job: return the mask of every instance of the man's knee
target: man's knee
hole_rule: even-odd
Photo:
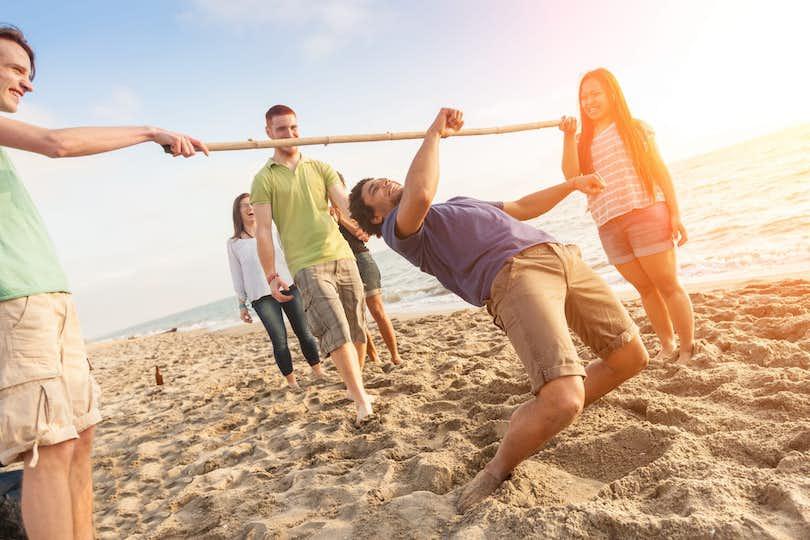
[[[630,341],[617,350],[607,359],[608,363],[614,370],[618,370],[624,372],[629,376],[635,375],[643,370],[647,367],[649,360],[649,356],[638,334]]]
[[[584,408],[585,398],[584,386],[582,377],[578,376],[567,376],[554,379],[542,387],[537,397],[550,405],[551,409],[559,422],[563,424],[567,424],[574,420],[581,413]]]

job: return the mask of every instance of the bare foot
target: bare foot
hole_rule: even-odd
[[[392,356],[391,359],[391,363],[396,366],[397,366],[401,365],[402,361],[400,357],[398,355],[396,356]]]
[[[288,383],[288,389],[295,393],[303,393],[304,389],[296,382],[294,383]]]
[[[356,401],[357,417],[354,425],[359,426],[373,417],[374,413],[372,407],[372,399],[367,399],[363,401]],[[371,398],[368,395],[367,398]]]
[[[697,351],[697,342],[693,342],[692,346],[687,349],[680,349],[677,360],[675,360],[674,364],[685,365],[690,364],[693,356]]]
[[[460,514],[463,514],[472,507],[482,501],[496,491],[503,481],[499,479],[484,468],[472,480],[463,487],[457,502],[457,509]]]
[[[670,359],[673,355],[675,351],[675,347],[674,343],[670,342],[671,343],[662,343],[662,347],[658,354],[652,359],[652,363],[661,364],[668,363]]]
[[[325,379],[326,376],[322,368],[320,363],[319,363],[312,366],[312,373],[313,375],[316,380],[321,380]]]

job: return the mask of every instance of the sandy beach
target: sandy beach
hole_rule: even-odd
[[[406,365],[393,370],[384,362],[365,366],[366,386],[378,396],[376,418],[358,429],[336,372],[327,360],[329,383],[315,384],[293,338],[293,358],[306,390],[302,395],[286,390],[273,362],[269,341],[259,325],[209,333],[173,333],[90,346],[90,356],[104,392],[104,422],[99,426],[95,457],[96,524],[100,538],[517,538],[660,538],[808,538],[810,529],[810,280],[788,279],[693,293],[701,349],[691,367],[656,364],[585,411],[579,420],[518,469],[494,496],[462,516],[455,513],[454,502],[459,490],[493,454],[514,407],[529,398],[529,384],[507,338],[496,330],[483,309],[395,320]],[[653,355],[657,346],[637,300],[626,303]],[[160,365],[166,384],[155,386],[154,365]],[[583,360],[595,357],[580,344]],[[374,328],[378,349],[385,350]]]

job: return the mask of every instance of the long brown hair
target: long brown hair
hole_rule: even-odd
[[[233,219],[234,233],[231,239],[240,239],[242,232],[245,232],[243,218],[242,220],[240,204],[243,199],[250,196],[249,193],[242,193],[235,198],[232,211]]]
[[[579,91],[580,115],[582,123],[582,130],[578,145],[578,155],[581,173],[585,174],[594,173],[591,150],[591,146],[594,135],[594,125],[583,109],[581,96],[583,83],[590,78],[598,82],[607,96],[611,105],[611,113],[618,132],[623,142],[624,146],[647,193],[652,196],[654,191],[654,187],[658,173],[645,132],[640,122],[632,117],[622,91],[616,78],[611,72],[604,68],[599,68],[585,74],[580,82]]]

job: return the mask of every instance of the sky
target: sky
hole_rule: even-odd
[[[806,28],[810,7],[798,1],[585,1],[424,1],[390,2],[367,0],[228,0],[20,2],[2,1],[2,21],[20,26],[38,54],[35,92],[24,97],[17,119],[52,128],[86,125],[153,125],[186,132],[206,141],[264,139],[264,111],[279,102],[296,109],[302,136],[423,130],[443,105],[463,109],[467,127],[487,127],[577,115],[577,89],[582,73],[605,66],[617,76],[633,114],[652,126],[665,159],[672,162],[809,121]],[[56,160],[12,150],[8,152],[42,214],[70,280],[87,337],[93,337],[232,295],[224,241],[232,232],[230,212],[234,197],[245,190],[271,153],[260,150],[221,153],[189,160],[173,159],[152,143],[105,155]],[[445,140],[442,144],[442,178],[437,201],[461,194],[488,199],[509,199],[560,181],[561,133],[555,128],[527,133]],[[352,183],[369,175],[403,179],[419,141],[303,147],[307,155],[330,163]],[[372,249],[385,247],[375,239]]]

